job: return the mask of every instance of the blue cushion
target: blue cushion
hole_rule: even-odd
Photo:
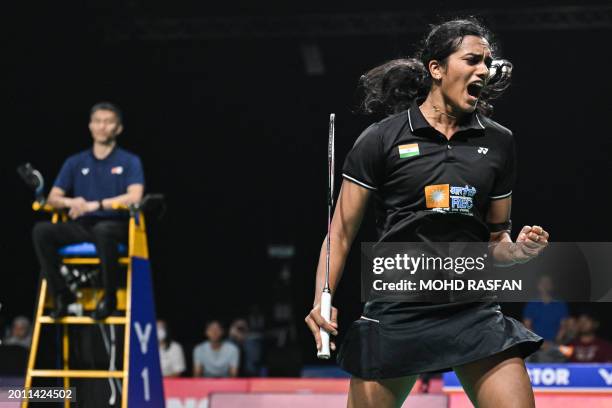
[[[60,248],[59,253],[61,256],[68,257],[96,257],[97,253],[96,248],[94,244],[90,242],[82,242],[84,243],[74,244],[68,245]],[[127,246],[123,244],[118,244],[118,250],[121,256],[127,254]]]

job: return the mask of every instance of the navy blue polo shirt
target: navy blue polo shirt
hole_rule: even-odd
[[[144,175],[140,158],[133,154],[116,146],[107,157],[101,160],[94,156],[92,149],[85,150],[68,158],[63,165],[53,185],[62,189],[68,196],[77,197],[82,197],[87,201],[96,201],[121,195],[127,193],[128,186],[135,184],[144,184]],[[97,211],[86,214],[86,216],[109,217],[115,217],[119,214],[114,211]]]
[[[554,342],[560,328],[561,322],[569,316],[568,308],[566,303],[561,301],[554,301],[547,303],[540,301],[532,301],[527,303],[523,312],[523,318],[531,319],[533,331],[545,339]]]
[[[376,222],[380,241],[412,242],[425,241],[452,242],[487,242],[491,236],[485,220],[490,201],[510,197],[515,179],[515,147],[512,132],[494,121],[475,112],[465,117],[458,130],[449,140],[427,122],[415,101],[408,110],[391,116],[367,128],[359,137],[346,159],[343,169],[344,178],[373,191],[376,205]]]

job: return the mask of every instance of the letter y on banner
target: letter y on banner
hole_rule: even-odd
[[[163,387],[156,329],[156,320],[150,264],[147,259],[132,257],[131,263],[132,273],[131,323],[132,335],[130,339],[129,362],[128,401],[128,408],[165,408]]]

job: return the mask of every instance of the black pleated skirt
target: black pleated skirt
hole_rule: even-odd
[[[504,316],[497,302],[478,302],[446,304],[371,302],[365,305],[362,317],[353,323],[347,333],[338,354],[338,363],[344,370],[357,377],[365,379],[377,379],[392,378],[431,372],[449,371],[454,367],[485,358],[516,346],[524,358],[536,351],[542,345],[543,339],[527,329],[519,322],[512,318]]]

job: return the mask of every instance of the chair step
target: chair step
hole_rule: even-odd
[[[69,265],[96,265],[100,264],[100,258],[63,258],[62,263]],[[120,257],[118,261],[120,265],[128,265],[130,258],[126,257]]]
[[[82,297],[77,302],[83,305],[83,309],[87,311],[95,310],[98,301],[103,295],[103,290],[98,290],[96,291],[91,288],[81,288]],[[117,292],[117,310],[121,311],[126,309],[127,299],[127,294],[125,288],[120,288]],[[53,308],[53,300],[51,296],[47,296],[45,303],[45,307],[49,308]]]
[[[41,324],[85,324],[83,325],[100,323],[107,324],[112,324],[125,325],[127,321],[125,316],[111,316],[105,319],[101,320],[94,320],[93,318],[86,316],[68,316],[56,319],[49,316],[41,316],[39,320]]]
[[[31,371],[31,377],[41,377],[52,378],[54,377],[61,378],[120,378],[124,377],[124,371],[87,370],[54,370],[36,369]]]

